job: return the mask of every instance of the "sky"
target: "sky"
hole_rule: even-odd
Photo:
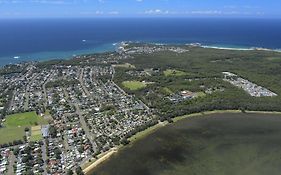
[[[281,0],[0,0],[0,18],[78,18],[101,17],[226,17],[257,18],[281,18]]]

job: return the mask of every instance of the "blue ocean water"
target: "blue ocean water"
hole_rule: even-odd
[[[100,19],[0,19],[0,65],[19,62],[29,60],[44,60],[58,58],[70,58],[74,55],[111,51],[115,48],[113,44],[122,41],[136,41],[165,43],[182,44],[198,42],[204,45],[214,46],[237,47],[247,48],[252,47],[261,47],[273,49],[281,49],[281,19],[218,19],[188,18],[137,18],[109,19],[104,18]]]

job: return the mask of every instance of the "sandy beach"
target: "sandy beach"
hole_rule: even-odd
[[[84,169],[83,172],[86,174],[90,173],[93,169],[102,163],[110,158],[113,154],[117,153],[118,149],[119,148],[113,148],[107,152],[101,157],[99,158],[89,166]]]
[[[261,48],[257,47],[247,48],[237,48],[227,47],[223,47],[211,46],[204,45],[200,46],[200,47],[208,49],[214,49],[223,50],[227,50],[242,51],[255,51],[253,50],[262,51],[277,52],[281,52],[281,50],[277,49],[273,49]]]

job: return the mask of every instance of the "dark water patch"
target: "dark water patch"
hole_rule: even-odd
[[[280,175],[281,153],[281,115],[251,114],[215,114],[207,116],[189,118],[163,128],[143,139],[137,142],[132,146],[124,149],[111,159],[96,169],[93,173],[97,175],[172,175],[206,175],[268,175],[266,174],[276,175]]]

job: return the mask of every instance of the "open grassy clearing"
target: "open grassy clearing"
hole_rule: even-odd
[[[24,113],[21,113],[10,115],[6,117],[6,121],[4,125],[7,127],[11,127],[26,126],[30,126],[43,124],[47,124],[47,121],[43,118],[39,116],[34,112],[28,112]]]
[[[24,131],[26,127],[30,129],[33,126],[47,124],[48,122],[43,118],[39,116],[34,112],[28,112],[26,113],[21,113],[10,115],[6,117],[6,121],[4,123],[4,127],[0,129],[0,144],[2,144],[12,142],[15,140],[22,140],[24,135],[25,135],[25,131]],[[32,134],[33,139],[37,140],[39,137],[38,130]],[[37,129],[40,128],[42,127],[38,126]]]
[[[144,88],[148,85],[146,83],[138,81],[126,81],[122,82],[122,85],[126,88],[130,90],[139,90]]]
[[[281,59],[281,57],[267,57],[266,60],[273,61],[280,61]]]
[[[41,126],[33,126],[35,127],[31,127],[31,135],[30,140],[33,141],[39,141],[43,139],[43,137],[41,131]]]
[[[172,92],[168,87],[166,87],[162,88],[162,89],[165,94],[169,95],[173,94],[173,90]]]
[[[205,97],[207,95],[203,92],[197,92],[196,95],[198,97]]]
[[[133,65],[128,63],[126,63],[122,64],[114,65],[114,67],[123,68],[129,68],[133,69],[137,68]]]
[[[0,144],[8,143],[13,141],[16,140],[22,140],[24,135],[25,135],[24,129],[26,128],[22,127],[9,127],[7,128],[1,128],[0,131]]]
[[[171,76],[183,76],[188,74],[185,72],[174,69],[168,69],[163,72],[166,77]]]

